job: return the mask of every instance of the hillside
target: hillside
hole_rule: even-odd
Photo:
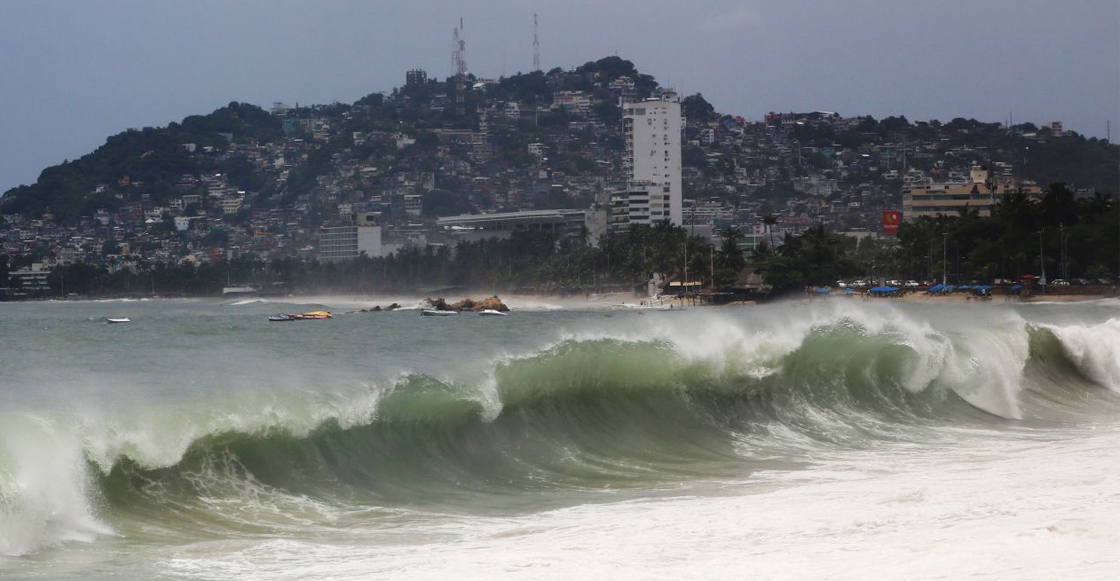
[[[620,99],[642,99],[658,89],[658,82],[619,57],[608,57],[568,70],[537,71],[496,79],[430,79],[418,73],[392,92],[371,94],[351,104],[263,108],[235,102],[206,115],[195,115],[165,127],[123,131],[86,156],[45,169],[34,184],[12,188],[0,200],[2,253],[27,260],[50,258],[104,265],[125,255],[140,263],[197,263],[225,255],[253,255],[263,260],[314,259],[318,227],[357,212],[378,212],[388,240],[405,245],[447,244],[434,224],[435,217],[463,213],[585,207],[624,181]],[[759,122],[719,113],[699,93],[681,100],[686,124],[683,150],[685,203],[690,227],[753,226],[771,214],[785,231],[798,232],[818,222],[835,230],[876,229],[881,211],[898,207],[904,182],[959,179],[973,163],[991,165],[999,179],[1067,183],[1078,196],[1120,190],[1120,147],[1048,126],[1018,125],[1014,127],[963,119],[911,122],[903,117],[881,119],[821,112],[771,114]]]

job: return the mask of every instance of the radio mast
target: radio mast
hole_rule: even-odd
[[[534,12],[533,35],[533,71],[540,71],[540,55],[539,50],[538,29],[537,14]]]
[[[457,77],[462,77],[466,75],[467,65],[465,53],[465,38],[462,33],[463,27],[463,19],[461,17],[459,26],[453,30],[453,41],[452,62],[454,73]]]

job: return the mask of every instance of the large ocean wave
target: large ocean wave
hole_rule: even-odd
[[[564,490],[612,490],[673,484],[699,476],[732,476],[811,463],[821,451],[869,447],[880,441],[929,441],[950,430],[1046,426],[1117,410],[1120,382],[1120,318],[1093,325],[1032,324],[1014,315],[964,332],[946,332],[897,314],[836,310],[795,317],[762,330],[715,318],[698,328],[666,323],[636,332],[570,334],[541,349],[504,358],[473,372],[446,376],[406,374],[340,392],[239,392],[171,407],[137,407],[112,414],[0,413],[0,555],[23,555],[45,546],[112,533],[122,522],[185,529],[303,526],[336,518],[340,507],[468,507],[496,497]]]

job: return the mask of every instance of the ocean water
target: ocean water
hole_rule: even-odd
[[[415,309],[367,314],[348,310],[416,299],[321,297],[308,299],[123,301],[0,304],[0,579],[868,579],[1117,579],[1120,566],[1120,300],[1067,304],[909,304],[841,301],[663,312],[512,299],[510,317],[420,317]],[[333,320],[269,324],[268,314],[317,309],[333,310]],[[125,316],[133,323],[107,326],[103,318]]]

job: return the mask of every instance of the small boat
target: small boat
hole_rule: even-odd
[[[130,318],[127,317],[123,318],[106,318],[107,324],[130,323],[131,322]]]
[[[478,316],[508,316],[508,313],[492,309],[485,309],[478,312]]]
[[[295,315],[290,315],[299,320],[312,320],[329,319],[334,316],[329,312],[323,311],[314,311],[312,312],[308,312]]]
[[[292,321],[297,320],[294,315],[290,314],[276,314],[278,315],[271,316],[267,319],[271,322],[281,322]]]
[[[445,310],[429,309],[425,309],[421,311],[422,316],[448,316],[457,315],[460,313],[457,311]]]

